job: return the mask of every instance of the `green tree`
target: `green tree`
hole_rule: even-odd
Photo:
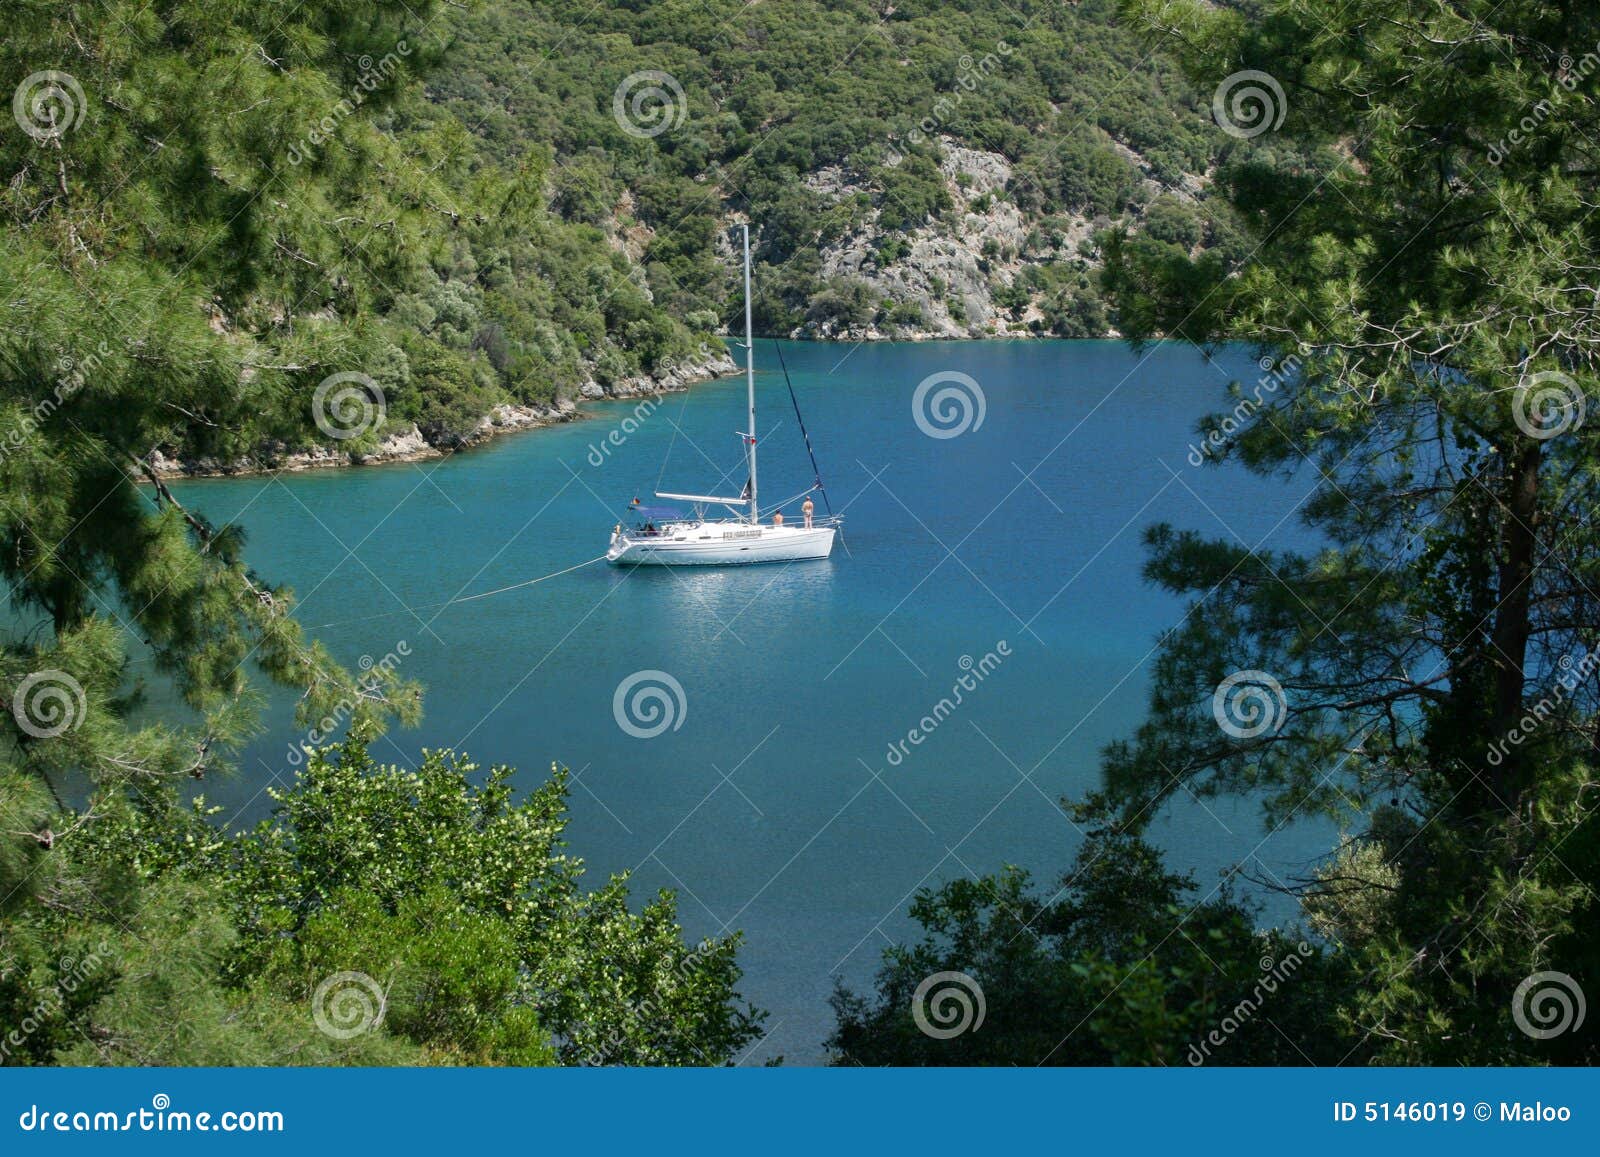
[[[1159,656],[1151,721],[1107,758],[1110,787],[1131,809],[1175,791],[1261,793],[1274,823],[1314,811],[1340,816],[1353,840],[1304,891],[1307,906],[1366,976],[1337,1012],[1385,1061],[1449,1063],[1593,1062],[1594,1027],[1541,1041],[1518,1029],[1512,999],[1525,976],[1554,970],[1592,987],[1595,971],[1593,774],[1598,702],[1592,650],[1600,633],[1594,528],[1597,428],[1580,417],[1600,378],[1593,350],[1598,230],[1587,209],[1595,187],[1596,72],[1574,66],[1600,40],[1600,13],[1557,3],[1433,5],[1394,0],[1343,11],[1336,3],[1264,4],[1259,19],[1189,3],[1128,6],[1183,54],[1199,86],[1229,86],[1243,68],[1274,75],[1264,131],[1234,146],[1218,176],[1230,216],[1247,234],[1252,255],[1234,264],[1121,247],[1113,279],[1121,321],[1133,335],[1176,334],[1204,342],[1246,337],[1282,367],[1201,426],[1215,451],[1263,473],[1302,468],[1318,482],[1304,512],[1322,547],[1275,554],[1162,526],[1151,530],[1149,577],[1195,602]],[[1211,708],[1220,680],[1239,669],[1270,673],[1242,690],[1283,725],[1243,740],[1219,730]]]
[[[299,628],[293,594],[249,566],[242,527],[214,525],[169,487],[159,454],[239,457],[327,441],[324,390],[333,374],[355,379],[367,422],[344,446],[357,456],[410,420],[453,445],[500,399],[552,400],[605,352],[634,370],[692,346],[689,331],[639,294],[606,311],[619,286],[585,274],[616,257],[601,231],[551,218],[543,203],[547,151],[487,164],[465,125],[427,101],[420,82],[442,59],[437,0],[345,0],[303,7],[126,0],[64,7],[26,1],[0,16],[0,74],[18,83],[16,115],[0,134],[0,568],[9,596],[0,654],[0,1017],[28,1030],[0,1052],[5,1063],[544,1062],[559,1031],[566,1060],[616,1033],[618,1059],[724,1057],[745,1039],[748,1014],[712,1011],[737,974],[731,941],[690,956],[664,897],[633,916],[621,880],[579,899],[574,865],[553,850],[523,859],[492,916],[465,900],[485,864],[418,865],[405,895],[325,879],[294,892],[298,840],[262,833],[249,907],[234,845],[180,805],[185,786],[227,770],[231,752],[258,728],[259,677],[297,693],[298,724],[339,718],[363,738],[420,717],[420,689],[381,666],[357,677]],[[395,1031],[339,1045],[308,1019],[306,978],[353,956],[390,976]],[[530,960],[549,971],[570,957],[575,979],[564,1013],[528,992]],[[182,705],[154,722],[144,693],[158,683]],[[652,1014],[629,1003],[658,978],[669,1002]],[[491,801],[465,799],[514,815],[501,774]],[[268,916],[298,933],[292,945],[267,939]],[[578,941],[589,934],[613,944],[586,956]],[[331,877],[332,861],[304,868]]]
[[[495,767],[476,785],[476,766],[457,755],[430,751],[414,773],[374,765],[360,739],[312,756],[291,791],[276,794],[279,816],[219,851],[242,918],[241,975],[284,975],[301,994],[334,969],[352,969],[395,980],[402,999],[395,1027],[421,1043],[523,1064],[525,1050],[545,1041],[518,1019],[524,1010],[552,1036],[564,1063],[721,1064],[731,1059],[758,1034],[760,1014],[735,1004],[737,936],[685,946],[671,893],[662,892],[635,914],[628,907],[625,875],[589,892],[582,890],[583,862],[564,852],[566,773],[561,769],[517,802],[509,767]]]
[[[1568,1011],[1600,975],[1594,884],[1600,865],[1593,778],[1600,735],[1600,548],[1592,513],[1600,497],[1600,427],[1583,419],[1596,401],[1600,227],[1596,224],[1600,11],[1557,3],[1277,2],[1239,8],[1145,0],[1123,6],[1233,118],[1232,90],[1253,82],[1256,119],[1239,122],[1204,211],[1221,247],[1196,253],[1175,220],[1108,237],[1106,281],[1121,329],[1137,341],[1167,335],[1209,345],[1243,339],[1265,356],[1261,380],[1231,387],[1225,409],[1199,425],[1206,456],[1270,475],[1299,470],[1315,483],[1302,509],[1310,547],[1271,553],[1236,535],[1214,538],[1164,525],[1149,529],[1147,578],[1191,602],[1157,654],[1148,722],[1105,753],[1106,807],[1136,832],[1160,803],[1181,793],[1254,797],[1273,826],[1312,814],[1339,818],[1348,834],[1306,881],[1277,885],[1297,896],[1332,969],[1294,1039],[1337,1042],[1332,1060],[1450,1064],[1595,1063],[1599,1035]],[[892,953],[877,1007],[843,1003],[838,1044],[848,1057],[893,1060],[974,1056],[1035,1062],[1038,1044],[1004,1029],[999,1046],[966,1041],[944,1053],[904,1029],[908,987],[925,968],[1039,955],[1013,929],[1042,926],[1015,890],[954,885],[915,911],[936,936],[914,956]],[[1069,1002],[1115,980],[1088,1047],[1111,1059],[1169,1059],[1196,1004],[1196,985],[1230,975],[1229,958],[1174,960],[1162,952],[1194,924],[1160,889],[1142,890],[1112,944],[1153,964],[1128,970],[1112,951],[1076,964],[1080,987],[1057,982]],[[1259,1039],[1240,1050],[1255,1060],[1298,1063]]]
[[[909,910],[925,931],[919,944],[889,949],[870,998],[841,987],[832,999],[839,1026],[830,1041],[834,1064],[950,1065],[1265,1064],[1337,1063],[1351,1056],[1351,1042],[1327,1030],[1327,1008],[1344,975],[1341,962],[1285,931],[1257,931],[1250,911],[1218,891],[1197,899],[1193,879],[1166,871],[1158,851],[1129,829],[1105,826],[1094,829],[1058,889],[1043,897],[1020,870],[920,891]]]

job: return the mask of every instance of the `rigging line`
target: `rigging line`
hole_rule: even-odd
[[[655,489],[660,490],[670,458],[680,431],[680,424],[689,399],[689,391],[687,386],[684,391],[684,396],[680,405],[680,413],[676,422],[669,420],[673,433],[669,445],[663,458]]]
[[[814,472],[815,488],[823,494],[825,505],[830,516],[833,514],[826,490],[820,477],[820,472],[810,438],[805,426],[780,345],[777,341],[773,341],[773,347],[778,356],[791,400]]]
[[[329,622],[305,627],[306,630],[319,630],[331,627],[381,619],[397,615],[439,609],[484,598],[535,585],[579,570],[604,560],[607,556],[603,554],[596,557],[552,573],[488,591],[416,607]]]
[[[771,505],[762,513],[763,515],[779,509],[811,493],[820,489],[820,487],[814,485],[791,496]]]

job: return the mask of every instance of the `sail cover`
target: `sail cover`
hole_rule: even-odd
[[[656,505],[645,505],[636,503],[630,506],[630,513],[637,517],[654,521],[668,521],[683,518],[683,512],[676,507]]]
[[[714,503],[732,505],[740,505],[748,502],[748,496],[736,497],[724,497],[660,492],[656,492],[657,497],[697,503]]]

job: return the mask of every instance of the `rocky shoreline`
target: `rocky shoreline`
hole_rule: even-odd
[[[807,321],[787,335],[792,340],[855,342],[1032,339],[1052,336],[1036,303],[1016,313],[1000,309],[993,298],[996,287],[1013,285],[1030,264],[1064,262],[1088,270],[1096,262],[1083,254],[1097,223],[1084,217],[1063,217],[1058,236],[1041,243],[1035,224],[1004,194],[1012,179],[1012,164],[1001,154],[962,147],[954,138],[943,135],[941,168],[954,209],[943,227],[919,227],[904,236],[901,255],[886,264],[881,257],[885,236],[876,212],[820,251],[822,271],[829,283],[860,285],[890,304],[915,306],[916,321],[853,324],[840,320]],[[696,357],[667,365],[655,373],[609,383],[586,381],[575,396],[545,406],[497,405],[466,435],[433,440],[415,425],[391,431],[376,447],[357,453],[338,443],[301,448],[272,443],[237,461],[152,455],[155,474],[171,478],[227,476],[405,462],[439,458],[498,436],[576,420],[584,402],[641,398],[682,391],[691,384],[737,373],[740,367],[726,351],[703,347]],[[805,183],[812,192],[834,202],[860,193],[859,177],[834,166],[809,175]],[[630,259],[638,262],[651,233],[638,225],[639,237],[617,242]],[[1153,194],[1162,188],[1146,175]],[[1192,198],[1195,187],[1175,191]],[[1119,337],[1113,327],[1100,336]]]
[[[446,444],[432,444],[415,424],[387,436],[377,447],[359,455],[332,445],[293,450],[281,444],[263,445],[254,455],[228,462],[212,458],[169,458],[158,450],[151,455],[152,471],[161,478],[231,477],[256,474],[399,463],[439,458],[466,448],[481,445],[498,436],[572,421],[582,416],[581,402],[649,397],[686,390],[692,383],[712,380],[739,372],[739,364],[725,351],[720,356],[669,365],[656,374],[638,375],[607,386],[593,380],[582,385],[579,400],[563,399],[547,407],[500,404],[483,417],[472,433]]]
[[[506,403],[495,406],[469,434],[446,443],[431,443],[416,424],[388,435],[374,448],[360,454],[328,444],[295,450],[282,443],[263,444],[254,455],[228,462],[209,457],[168,457],[158,449],[149,458],[155,475],[165,479],[212,478],[403,463],[441,458],[455,452],[485,444],[495,437],[582,419],[584,403],[653,397],[687,390],[692,384],[738,374],[742,367],[729,353],[720,356],[669,365],[654,374],[639,375],[607,385],[592,380],[583,384],[578,399],[564,399],[547,406],[528,406]],[[797,331],[790,339],[836,343],[898,341],[905,342],[1040,339],[1050,336],[1024,330],[984,334],[951,329],[886,332],[873,328],[822,334]]]

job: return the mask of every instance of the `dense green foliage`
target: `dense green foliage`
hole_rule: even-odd
[[[249,567],[241,527],[212,525],[163,484],[154,453],[179,449],[229,460],[268,447],[325,441],[319,391],[331,375],[362,375],[354,400],[376,415],[349,444],[357,451],[416,421],[439,443],[461,437],[497,400],[549,401],[592,373],[627,374],[694,346],[689,327],[651,306],[602,232],[548,212],[538,151],[505,163],[483,156],[468,129],[427,99],[419,80],[444,59],[438,19],[454,9],[428,0],[340,0],[320,5],[124,0],[68,5],[22,0],[0,15],[0,73],[18,88],[0,147],[0,572],[8,588],[0,663],[0,1017],[4,1063],[725,1061],[746,1041],[754,1022],[734,1006],[732,942],[686,949],[666,897],[630,915],[622,880],[580,897],[577,865],[559,854],[561,778],[513,806],[503,771],[472,787],[466,767],[439,755],[412,778],[369,767],[358,745],[312,766],[272,827],[232,841],[183,809],[183,789],[220,771],[258,724],[256,674],[298,693],[298,724],[324,734],[346,724],[362,737],[420,717],[420,691],[381,664],[359,676],[345,670],[295,622],[293,595]],[[381,976],[387,1031],[347,1039],[317,1031],[311,1010],[325,969]],[[404,880],[342,876],[333,822],[374,826],[364,850]],[[152,721],[143,693],[157,683],[182,701],[184,717]],[[472,851],[485,862],[430,858],[434,840]],[[426,804],[425,830],[389,822]]]
[[[8,954],[0,971],[0,1023],[38,1026],[5,1054],[8,1063],[213,1064],[357,1063],[504,1064],[595,1063],[718,1064],[735,1056],[755,1036],[760,1014],[733,1005],[736,938],[685,946],[667,893],[630,913],[624,877],[585,893],[582,862],[564,854],[565,772],[514,801],[509,767],[481,776],[460,757],[431,752],[414,773],[374,766],[360,738],[312,756],[291,791],[274,791],[277,816],[246,832],[214,830],[200,805],[185,818],[140,799],[104,797],[92,822],[20,882],[9,873],[1,882],[11,892],[23,883],[47,903],[2,927]]]
[[[579,0],[506,0],[457,18],[451,69],[430,84],[432,94],[480,132],[491,155],[523,159],[532,141],[547,149],[557,207],[571,219],[604,223],[616,216],[635,241],[653,297],[676,317],[719,316],[733,300],[715,244],[728,213],[742,214],[757,226],[758,327],[782,333],[826,320],[918,324],[910,305],[824,279],[819,250],[855,231],[874,230],[878,266],[893,265],[907,231],[938,224],[954,206],[939,162],[945,142],[1004,155],[1013,173],[1001,194],[1021,207],[1032,225],[1024,285],[994,284],[1035,302],[1050,329],[1073,336],[1100,336],[1106,329],[1096,290],[1064,236],[1073,217],[1108,225],[1136,219],[1146,203],[1208,167],[1219,139],[1177,68],[1114,21],[1110,0],[1067,5],[1035,0],[999,5],[969,0],[911,0],[888,7],[859,0],[802,0],[754,6],[741,0],[676,0],[595,6]],[[829,168],[843,174],[843,192],[831,195],[805,179]],[[1188,193],[1171,209],[1190,213]]]
[[[1320,549],[1271,553],[1163,525],[1150,529],[1147,578],[1193,601],[1159,653],[1149,722],[1106,754],[1107,812],[1138,828],[1160,801],[1183,792],[1260,798],[1273,825],[1312,813],[1337,817],[1349,835],[1308,880],[1276,883],[1297,896],[1315,937],[1349,972],[1322,1009],[1322,1034],[1379,1063],[1594,1063],[1600,1056],[1595,1019],[1576,1025],[1576,994],[1600,984],[1600,852],[1595,773],[1600,734],[1600,544],[1593,512],[1600,501],[1600,297],[1600,167],[1600,10],[1539,0],[1266,2],[1252,18],[1206,4],[1130,3],[1206,86],[1249,68],[1274,74],[1283,124],[1229,146],[1209,208],[1249,239],[1243,253],[1188,256],[1152,237],[1117,240],[1109,276],[1121,325],[1138,337],[1175,333],[1201,343],[1248,338],[1283,371],[1233,391],[1228,410],[1201,424],[1203,457],[1236,459],[1257,472],[1310,471],[1318,484],[1301,512]],[[883,1035],[904,1029],[903,974],[895,960],[884,982],[894,1015],[847,1002],[840,1041],[850,1057],[898,1056]],[[1237,706],[1282,722],[1242,739],[1218,727],[1216,691],[1232,672],[1257,672]],[[1192,982],[1155,955],[1138,975],[1150,1008],[1189,1007]],[[1154,1018],[1117,1059],[1170,1061],[1188,1026]],[[992,912],[966,957],[986,962],[1008,929]],[[1170,920],[1147,914],[1167,935],[1190,937],[1206,905]],[[952,906],[966,887],[922,904],[925,923]],[[1299,982],[1268,1008],[1294,1014]],[[1034,1042],[1019,1039],[1011,1060],[1040,1060]],[[1139,952],[1138,929],[1117,934],[1120,952]],[[1049,973],[1024,985],[1042,996],[1054,991]],[[1564,974],[1565,1017],[1547,974]],[[1068,941],[1064,956],[1087,964],[1083,948]],[[1114,1008],[1127,986],[1105,991]]]
[[[1347,1033],[1329,1031],[1325,1015],[1352,975],[1337,958],[1280,930],[1257,931],[1251,913],[1224,893],[1197,897],[1193,881],[1166,871],[1157,850],[1127,830],[1093,830],[1058,890],[1042,896],[1018,870],[920,891],[910,911],[926,932],[921,944],[889,949],[871,1000],[841,989],[833,1000],[840,1025],[830,1043],[837,1063],[875,1065],[1339,1064],[1357,1061],[1358,1045]],[[922,1030],[910,1011],[919,1006],[928,1024],[940,1029],[938,987],[916,996],[925,979],[941,972],[963,974],[984,997],[984,1021],[945,1039]]]
[[[115,432],[87,428],[125,455],[165,443],[235,458],[273,437],[294,445],[320,439],[311,422],[311,390],[333,371],[362,371],[383,390],[390,418],[368,437],[417,421],[436,439],[466,434],[497,401],[543,402],[573,391],[602,357],[615,373],[631,373],[695,348],[687,327],[650,306],[600,229],[564,221],[545,208],[546,164],[535,146],[498,165],[484,156],[466,127],[428,101],[419,80],[445,59],[442,6],[344,2],[286,14],[271,5],[130,3],[77,6],[63,16],[44,3],[9,13],[0,62],[18,81],[47,67],[68,74],[78,89],[42,107],[67,119],[43,140],[10,126],[0,139],[7,227],[0,256],[8,306],[7,373],[34,377],[34,401],[63,375],[57,366],[95,366],[95,389],[124,399],[135,412]],[[166,390],[133,389],[160,379]]]

